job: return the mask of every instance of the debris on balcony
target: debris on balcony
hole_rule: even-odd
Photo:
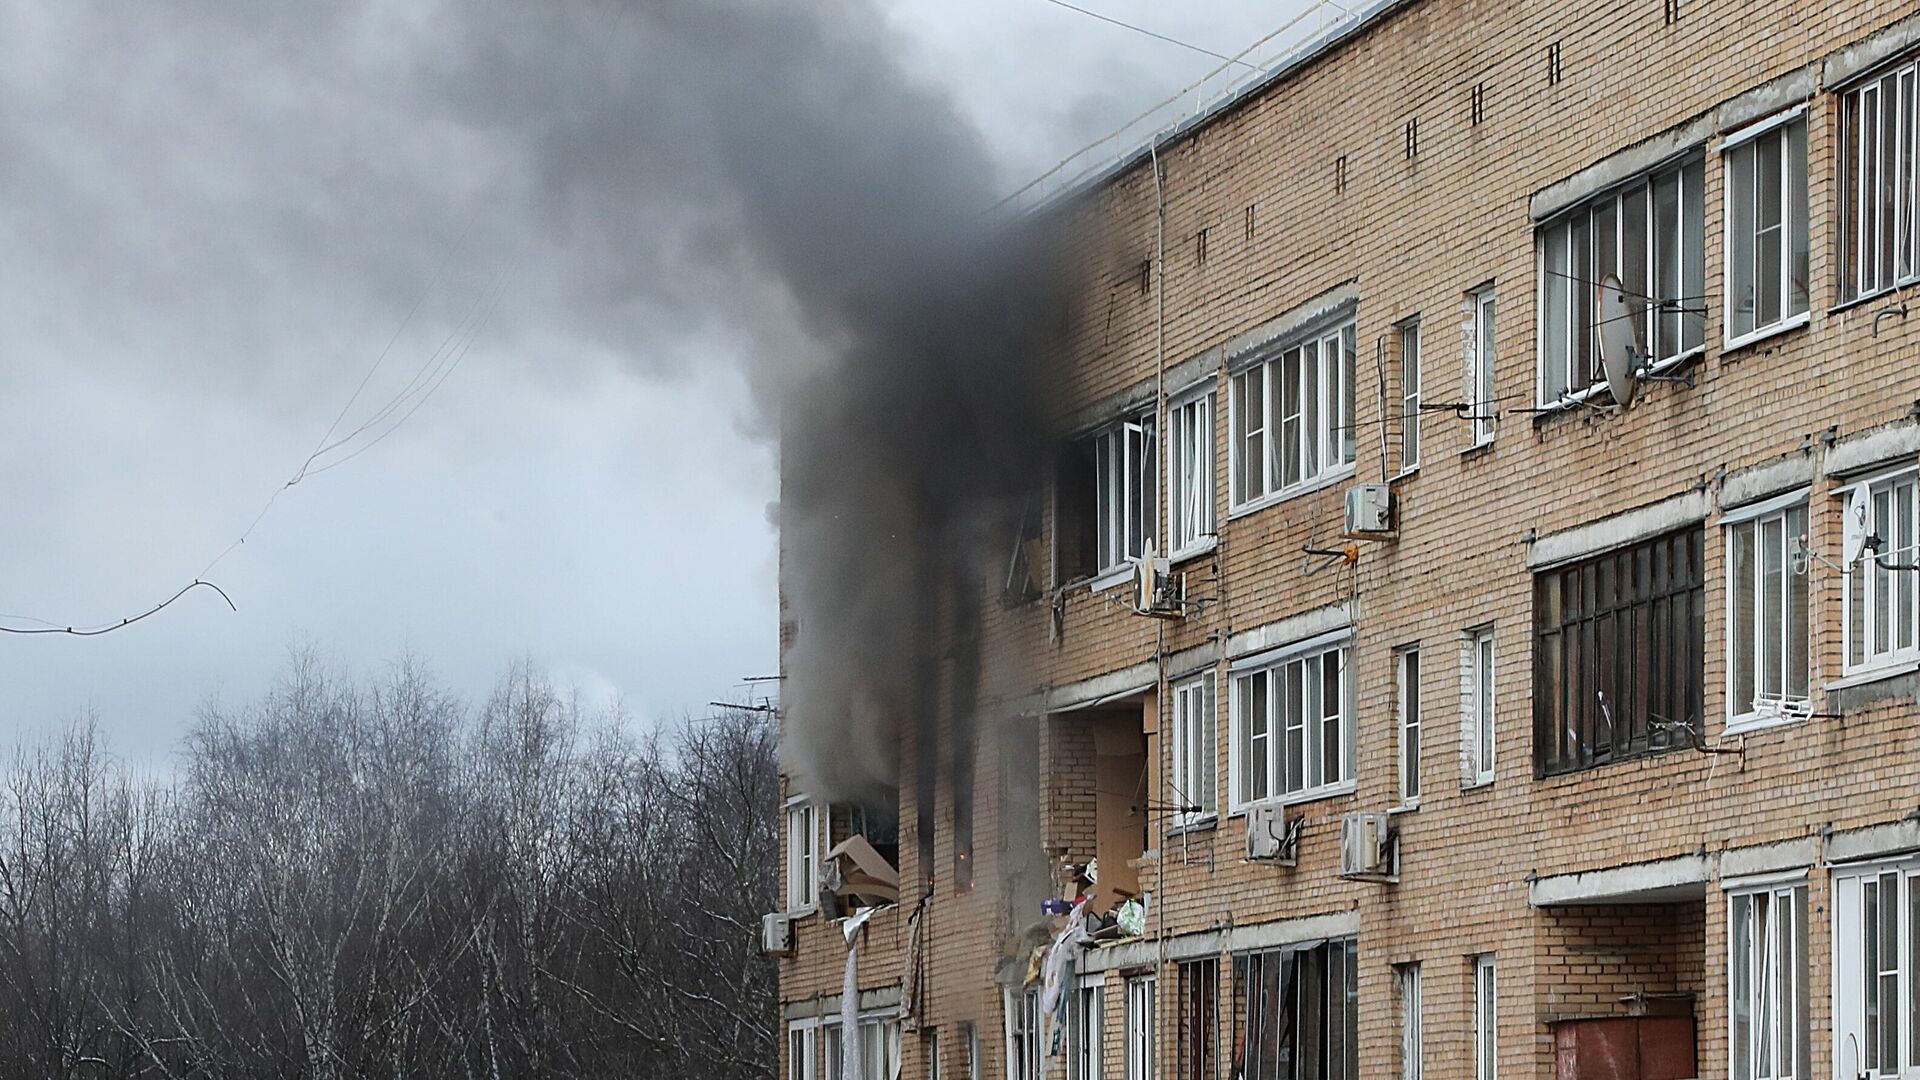
[[[823,861],[822,883],[843,910],[850,911],[898,902],[899,892],[898,871],[863,836],[855,834],[844,840],[829,851]]]

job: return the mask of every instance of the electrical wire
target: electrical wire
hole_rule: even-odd
[[[1250,70],[1259,70],[1255,66],[1233,57],[1120,20],[1061,0],[1044,0],[1056,6],[1085,15],[1100,21],[1124,28],[1157,40],[1178,46],[1210,57],[1246,67]]]
[[[25,628],[0,625],[0,632],[18,635],[36,635],[59,634],[85,637],[102,635],[129,626],[153,615],[169,606],[194,588],[203,587],[212,589],[227,603],[230,609],[237,612],[237,608],[225,592],[218,586],[208,581],[196,579],[169,597],[145,611],[114,623],[102,624],[88,628],[63,627],[50,624],[39,627]],[[31,619],[30,621],[46,623],[44,619]],[[20,618],[25,616],[5,616]]]

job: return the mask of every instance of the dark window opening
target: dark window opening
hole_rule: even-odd
[[[1234,960],[1237,1037],[1232,1075],[1240,1080],[1355,1080],[1359,1077],[1357,1023],[1357,947],[1353,939],[1240,956]]]
[[[1604,763],[1690,745],[1702,722],[1704,625],[1703,530],[1694,527],[1535,576],[1535,669],[1534,686],[1536,775],[1572,773]]]
[[[1177,971],[1180,1009],[1177,1045],[1176,1076],[1181,1080],[1216,1080],[1218,1073],[1217,1033],[1218,1029],[1218,959],[1209,957],[1179,964]]]

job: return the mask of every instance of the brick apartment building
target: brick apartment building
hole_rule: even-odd
[[[1920,319],[1907,311],[1920,271],[1920,15],[1886,0],[1403,1],[1377,3],[1268,77],[1051,204],[1074,223],[1087,287],[1072,305],[1062,463],[1013,599],[983,593],[980,641],[1020,675],[967,690],[979,731],[938,748],[904,745],[897,851],[901,903],[878,908],[857,932],[863,1075],[926,1078],[1777,1077],[1920,1076],[1920,511]],[[837,1080],[846,942],[817,881],[824,853],[864,825],[789,784],[781,1023],[787,1080]],[[1097,859],[1096,903],[1145,894],[1145,930],[1078,948],[1057,1053],[1029,965],[1064,866]],[[1164,618],[1140,614],[1135,559],[1150,546],[1170,559]],[[1625,320],[1640,354],[1629,406],[1618,408],[1602,367]],[[1390,492],[1388,527],[1348,535],[1348,492]],[[1847,515],[1860,512],[1864,551],[1849,563]],[[920,760],[940,763],[931,794],[912,782]]]

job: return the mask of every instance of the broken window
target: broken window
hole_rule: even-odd
[[[1399,992],[1401,1021],[1401,1080],[1424,1080],[1424,1045],[1421,967],[1419,963],[1406,963],[1395,967],[1396,983]]]
[[[1241,1080],[1356,1080],[1358,1076],[1357,944],[1352,938],[1313,945],[1237,956],[1234,965],[1240,1020],[1233,1075]]]
[[[1729,728],[1781,717],[1783,708],[1808,701],[1808,575],[1794,572],[1792,551],[1807,529],[1807,507],[1803,501],[1788,506],[1727,524],[1724,528],[1728,574],[1730,692],[1728,705]]]
[[[1102,1080],[1102,1068],[1104,991],[1100,976],[1090,976],[1081,980],[1073,990],[1069,1003],[1067,1060],[1069,1080]]]
[[[1236,808],[1268,798],[1312,797],[1345,789],[1353,783],[1354,723],[1350,683],[1346,674],[1348,646],[1343,642],[1283,655],[1262,667],[1234,674],[1231,711],[1234,735],[1233,804]]]
[[[1731,1027],[1730,1050],[1732,1080],[1807,1080],[1811,1075],[1807,1015],[1807,888],[1804,883],[1728,894],[1728,923]]]
[[[1539,775],[1562,774],[1665,749],[1688,746],[1699,736],[1703,705],[1703,649],[1704,635],[1703,530],[1694,526],[1535,576],[1535,762]]]
[[[1045,1053],[1042,1041],[1042,1015],[1040,1005],[1040,990],[1037,986],[1023,991],[1012,989],[1005,991],[1007,1068],[1008,1080],[1044,1080]]]
[[[1098,575],[1124,567],[1130,559],[1139,559],[1157,531],[1155,422],[1151,414],[1141,414],[1073,443],[1062,456],[1056,483],[1056,552],[1058,580],[1064,582]]]
[[[1652,362],[1673,361],[1701,347],[1704,339],[1704,154],[1696,149],[1684,158],[1582,204],[1542,226],[1538,233],[1540,332],[1539,396],[1542,406],[1606,383],[1599,353],[1598,286],[1609,274],[1617,277],[1626,298],[1638,345]]]
[[[1177,968],[1180,998],[1176,1074],[1179,1080],[1216,1080],[1218,1073],[1218,962],[1215,957],[1206,958],[1180,963]]]
[[[1193,394],[1168,405],[1169,448],[1170,452],[1168,486],[1169,508],[1169,549],[1176,556],[1202,547],[1215,533],[1213,471],[1214,432],[1212,419],[1214,395],[1210,391]]]
[[[1915,212],[1920,210],[1920,178],[1916,178],[1916,160],[1920,155],[1916,64],[1910,60],[1843,93],[1840,129],[1839,168],[1841,297],[1845,301],[1885,290],[1920,277],[1920,258],[1916,258]]]
[[[1312,335],[1235,374],[1231,382],[1232,433],[1231,502],[1236,508],[1314,485],[1322,479],[1349,471],[1355,460],[1353,412],[1355,367],[1355,325],[1350,322]]]

